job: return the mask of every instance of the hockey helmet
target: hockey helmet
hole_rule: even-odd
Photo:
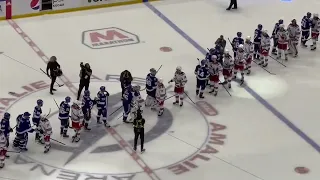
[[[42,105],[43,107],[43,100],[39,99],[37,101],[37,105],[41,107]]]
[[[307,14],[307,18],[310,18],[312,15],[309,11]]]
[[[283,19],[281,19],[277,22],[280,24],[283,24],[284,20],[283,22]]]
[[[241,37],[242,36],[242,32],[237,32],[237,37]]]
[[[6,119],[10,119],[11,116],[10,113],[6,112],[6,114],[5,112],[3,117]]]
[[[318,13],[314,13],[313,16],[315,18],[319,18],[319,14]]]
[[[182,67],[181,66],[177,66],[176,69],[176,71],[182,71]]]
[[[217,60],[217,56],[216,55],[212,55],[211,58],[211,60]]]
[[[50,61],[56,61],[57,60],[56,56],[51,56],[50,59]]]
[[[163,80],[164,79],[160,78],[158,80],[158,85],[162,85],[163,84]]]
[[[150,71],[150,72],[152,75],[156,75],[156,71],[157,72],[155,68],[151,68]]]
[[[71,101],[71,99],[68,95],[65,99],[66,104],[67,103],[70,103]]]
[[[251,41],[251,36],[247,36],[246,39],[246,41]]]
[[[30,117],[31,114],[28,112],[26,112],[22,115],[25,117]]]
[[[285,28],[284,24],[280,24],[279,27],[279,28],[283,28],[284,29]]]
[[[90,91],[89,90],[85,90],[84,93],[85,96],[89,96],[90,95]]]
[[[227,49],[225,49],[224,53],[227,54],[229,54],[229,50]]]
[[[244,48],[243,44],[241,44],[237,47],[240,49],[243,49]]]
[[[293,19],[291,22],[294,24],[298,23],[296,21],[296,20],[297,19]]]
[[[206,64],[208,62],[204,59],[200,61],[200,66],[204,67]]]
[[[258,29],[261,30],[262,30],[263,27],[262,24],[258,24]]]
[[[265,34],[268,34],[268,32],[265,28],[262,32]]]
[[[101,86],[100,88],[101,89],[99,90],[104,92],[105,90],[105,86]]]
[[[73,105],[74,104],[80,107],[82,104],[82,102],[78,100],[74,101]]]

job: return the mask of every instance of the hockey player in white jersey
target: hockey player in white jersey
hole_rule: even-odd
[[[162,79],[158,79],[158,82],[156,90],[156,99],[158,103],[158,116],[161,116],[163,114],[164,110],[164,102],[166,98],[166,89],[163,83],[163,80]]]
[[[320,23],[319,14],[313,14],[313,16],[311,28],[311,37],[312,41],[311,50],[316,50],[316,42],[318,41],[320,29]]]
[[[42,137],[41,140],[43,141],[44,145],[44,153],[47,153],[50,149],[51,145],[50,142],[50,138],[52,134],[52,127],[49,120],[45,117],[47,116],[41,116],[40,122],[39,123],[40,133]]]
[[[72,142],[79,142],[80,140],[80,133],[82,126],[84,118],[84,115],[82,111],[82,102],[80,101],[75,101],[71,107],[71,115],[72,127],[74,130],[76,135],[72,136]]]
[[[174,75],[173,79],[171,79],[168,83],[174,82],[175,84],[174,93],[175,91],[175,101],[173,103],[174,105],[178,105],[183,106],[184,88],[187,82],[187,78],[185,74],[182,70],[182,67],[180,66],[178,66]]]
[[[131,104],[131,108],[130,117],[132,118],[128,119],[128,121],[129,122],[133,121],[137,116],[138,110],[143,111],[142,109],[141,109],[144,102],[144,99],[142,99],[140,92],[141,87],[138,85],[132,87],[133,94],[133,98]]]
[[[245,40],[244,47],[245,56],[246,60],[246,66],[245,71],[248,73],[246,73],[248,76],[251,72],[251,64],[253,59],[254,51],[254,45],[251,40],[251,37],[249,36],[247,36]]]
[[[6,156],[7,150],[7,139],[3,131],[2,130],[1,128],[0,130],[0,169],[4,167],[5,163]]]
[[[240,71],[241,77],[241,83],[245,82],[244,81],[244,74],[245,58],[246,60],[245,56],[244,47],[243,45],[239,45],[238,50],[236,53],[237,53],[235,60],[235,64],[234,69],[233,79],[236,79],[238,71],[239,73]]]
[[[264,66],[262,67],[267,67],[268,65],[268,60],[270,48],[271,47],[271,43],[270,36],[268,34],[267,30],[263,30],[262,32],[261,43],[261,48],[260,52],[261,54],[261,58],[259,64],[260,65]]]
[[[292,53],[293,57],[297,57],[298,53],[297,45],[298,45],[300,39],[301,31],[299,26],[296,21],[296,19],[293,19],[289,25],[287,29],[289,37],[289,52]]]
[[[230,55],[228,50],[225,50],[224,54],[223,63],[223,72],[224,80],[225,80],[223,84],[228,84],[228,88],[231,88],[231,83],[233,71],[234,63],[232,58],[231,55]]]
[[[217,60],[217,56],[213,55],[209,64],[208,65],[208,69],[210,76],[209,75],[210,86],[212,90],[208,93],[213,93],[214,96],[217,96],[218,92],[219,81],[219,75],[222,70],[222,66],[221,65]]]
[[[281,59],[282,53],[284,54],[285,58],[285,60],[288,60],[287,54],[289,53],[287,52],[288,46],[289,36],[284,26],[284,24],[280,24],[282,25],[279,25],[279,30],[277,34],[278,44],[278,52],[277,59]]]

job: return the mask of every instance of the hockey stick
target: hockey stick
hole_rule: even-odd
[[[50,138],[51,140],[61,144],[65,146],[66,144],[63,143],[59,141],[52,138]]]
[[[54,98],[53,99],[58,109],[60,109],[58,105],[58,104]]]
[[[17,153],[17,154],[22,152],[20,151],[14,151],[8,150],[7,152],[13,153]]]
[[[196,104],[189,96],[186,92],[184,92],[185,94],[188,98],[193,104]]]
[[[230,93],[221,81],[219,80],[220,83],[218,84],[221,84],[223,87],[227,92],[230,96],[231,97],[232,97],[231,93]],[[241,85],[241,84],[240,83],[240,85]]]
[[[162,65],[161,65],[156,72],[156,75],[162,67]],[[145,86],[145,88],[140,90],[140,91],[144,91],[146,88]]]
[[[285,67],[288,67],[282,63],[270,55],[268,56],[280,64]]]
[[[44,70],[40,68],[41,71],[51,79],[51,78]],[[60,87],[64,86],[64,84],[59,84],[58,82],[54,82]]]
[[[256,62],[253,60],[251,60],[261,68],[267,72],[272,75],[277,75],[271,72],[265,68],[261,66]]]
[[[121,106],[118,108],[107,117],[109,117],[115,113],[123,107],[124,106]]]

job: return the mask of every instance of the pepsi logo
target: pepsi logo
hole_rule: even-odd
[[[30,5],[30,7],[34,10],[39,10],[40,6],[40,0],[31,0]]]

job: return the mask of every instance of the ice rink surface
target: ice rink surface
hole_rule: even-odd
[[[14,128],[17,115],[27,111],[32,112],[38,98],[44,99],[43,113],[52,112],[50,118],[54,131],[52,138],[65,144],[52,142],[52,148],[49,154],[43,154],[43,147],[35,142],[33,133],[29,137],[28,152],[20,153],[8,153],[12,156],[7,160],[5,168],[0,170],[0,179],[15,180],[146,180],[208,180],[212,179],[225,180],[313,180],[320,179],[320,142],[319,124],[320,61],[319,44],[317,52],[299,48],[299,55],[296,59],[289,56],[289,62],[281,61],[285,66],[271,59],[267,70],[275,75],[274,76],[253,63],[253,74],[245,77],[245,86],[241,86],[236,82],[232,82],[231,97],[221,85],[217,98],[207,93],[204,101],[195,97],[195,84],[194,69],[197,64],[197,58],[203,58],[206,48],[212,47],[216,39],[222,34],[231,40],[239,30],[246,36],[253,36],[254,29],[261,23],[271,34],[274,24],[282,18],[287,26],[294,17],[300,23],[302,17],[308,12],[319,13],[320,0],[292,0],[292,2],[283,2],[276,0],[247,0],[239,3],[238,11],[225,12],[227,2],[220,0],[210,0],[166,1],[56,15],[49,15],[0,23],[0,51],[4,53],[0,55],[0,115],[7,110],[12,114],[11,124]],[[156,113],[145,109],[147,138],[145,146],[147,150],[145,154],[133,153],[131,149],[133,134],[131,125],[121,124],[120,111],[108,119],[114,127],[109,129],[97,126],[95,118],[91,121],[92,131],[83,133],[82,140],[77,144],[72,144],[69,139],[60,138],[56,107],[53,98],[59,103],[67,96],[74,98],[78,86],[79,62],[87,62],[92,66],[94,78],[89,88],[93,98],[101,85],[105,85],[110,93],[109,114],[121,106],[119,94],[121,90],[117,78],[123,70],[128,69],[135,78],[135,83],[144,87],[144,79],[150,68],[162,66],[157,76],[168,82],[173,76],[176,66],[181,65],[188,78],[186,89],[191,101],[185,96],[185,106],[181,108],[172,105],[173,98],[165,102],[166,110],[163,117],[157,118]],[[63,85],[52,97],[48,91],[49,78],[39,72],[39,68],[45,69],[48,57],[56,55],[65,75],[58,82]],[[208,102],[216,109],[217,113],[205,114],[200,106]],[[105,32],[119,33],[132,40],[128,41],[116,39],[122,35],[108,36]],[[119,40],[108,44],[98,41],[97,33],[110,40]],[[161,47],[168,47],[173,51],[165,52],[161,51]],[[9,58],[17,60],[31,67],[27,67]],[[169,86],[168,96],[172,95],[172,90]],[[15,134],[11,134],[12,141]]]

